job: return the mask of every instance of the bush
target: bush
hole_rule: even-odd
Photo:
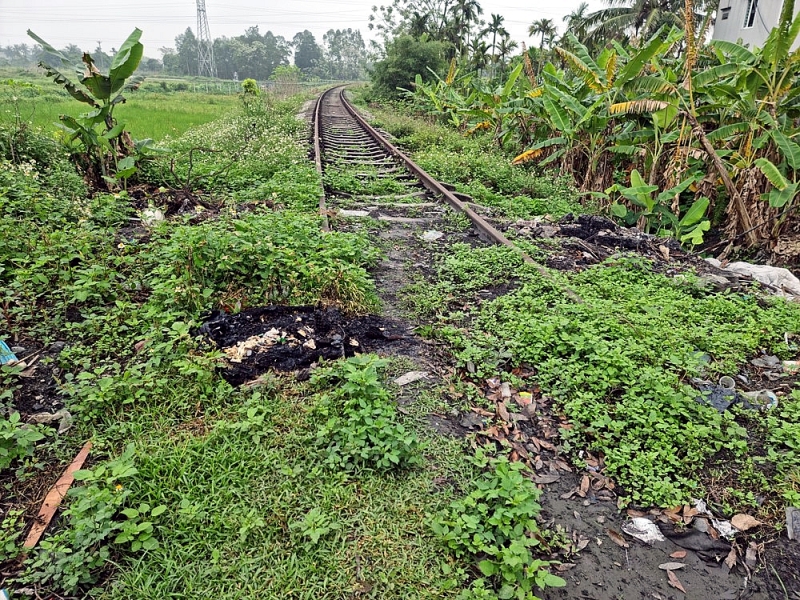
[[[45,438],[47,431],[43,426],[26,425],[20,422],[20,412],[14,412],[7,418],[0,418],[0,471],[11,466],[13,462],[19,459],[28,457],[33,455],[35,444]]]
[[[532,549],[539,545],[541,537],[536,519],[540,511],[538,501],[541,491],[521,473],[524,467],[521,463],[511,463],[505,457],[491,461],[490,470],[474,483],[474,489],[464,498],[454,501],[446,511],[438,515],[431,524],[434,532],[442,538],[457,557],[481,558],[479,568],[484,577],[476,579],[465,598],[512,598],[525,599],[533,598],[532,587],[564,587],[564,580],[546,571],[550,563],[533,558]]]
[[[195,315],[206,309],[219,307],[237,310],[245,307],[274,303],[310,304],[321,302],[337,304],[347,309],[358,310],[369,308],[377,302],[364,265],[373,259],[367,240],[362,236],[340,233],[320,234],[318,217],[283,212],[251,214],[235,220],[222,219],[197,226],[181,226],[154,248],[154,259],[151,283],[154,302],[166,309],[177,308]]]
[[[410,89],[418,73],[425,82],[429,80],[434,76],[430,72],[441,73],[447,65],[444,59],[445,46],[442,42],[417,39],[409,35],[405,35],[395,39],[386,46],[386,58],[375,63],[372,75],[373,88],[376,94],[388,99],[400,97],[401,93],[398,88]]]
[[[318,412],[328,420],[319,429],[317,437],[318,443],[325,448],[328,465],[348,471],[371,470],[386,471],[419,463],[417,451],[419,442],[416,436],[399,423],[396,406],[392,403],[388,392],[381,386],[377,369],[385,367],[386,361],[368,355],[352,357],[316,378],[315,382],[322,380],[332,380],[340,382],[335,390],[323,397]]]

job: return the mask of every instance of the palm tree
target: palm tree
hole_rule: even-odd
[[[477,0],[456,0],[450,10],[454,18],[454,24],[458,37],[460,50],[463,56],[465,50],[469,45],[469,34],[473,22],[477,22],[479,16],[483,14],[483,9]]]
[[[518,48],[517,42],[510,39],[510,37],[503,37],[499,45],[498,50],[501,64],[505,65],[505,58],[513,51]]]
[[[557,31],[552,19],[548,19],[542,18],[532,23],[529,27],[528,31],[530,36],[538,35],[542,36],[540,47],[541,52],[544,49],[545,39],[557,33]]]
[[[483,32],[492,34],[492,42],[491,47],[494,53],[497,47],[496,42],[497,35],[500,34],[501,38],[509,35],[503,25],[504,17],[498,14],[491,14],[491,21]]]
[[[474,38],[469,45],[472,66],[476,71],[480,71],[486,67],[488,63],[488,56],[489,46],[482,40],[478,38]]]
[[[409,34],[417,38],[428,32],[429,34],[429,23],[430,15],[429,13],[421,14],[415,11],[411,16],[408,27],[409,27]]]
[[[567,30],[573,34],[582,42],[584,41],[587,31],[587,26],[586,21],[588,14],[589,7],[588,2],[583,1],[579,5],[576,10],[565,16],[563,20],[567,25]]]

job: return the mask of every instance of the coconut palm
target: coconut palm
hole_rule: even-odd
[[[552,19],[548,19],[542,18],[532,23],[529,27],[528,32],[530,36],[541,35],[540,51],[543,51],[546,39],[551,36],[555,35],[558,32]]]
[[[585,1],[580,3],[576,10],[563,17],[563,21],[567,24],[567,31],[571,32],[574,35],[582,42],[585,40],[587,32],[587,27],[586,20],[589,13],[589,7],[588,2]]]

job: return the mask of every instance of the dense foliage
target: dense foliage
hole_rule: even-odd
[[[629,224],[637,223],[656,232],[681,237],[685,242],[698,243],[709,222],[724,224],[729,234],[740,234],[750,244],[777,243],[798,190],[796,169],[800,167],[800,147],[794,140],[797,108],[796,53],[789,52],[800,31],[800,19],[793,21],[793,2],[785,2],[782,19],[761,48],[749,49],[731,42],[715,41],[704,45],[706,31],[664,29],[637,45],[624,46],[615,42],[594,57],[578,39],[567,33],[568,44],[558,48],[558,64],[546,63],[538,73],[527,54],[503,81],[489,81],[473,72],[431,83],[418,79],[413,96],[419,107],[466,132],[491,131],[498,143],[518,148],[516,163],[551,165],[574,178],[579,189],[604,197],[612,213]],[[679,223],[691,211],[691,219]]]

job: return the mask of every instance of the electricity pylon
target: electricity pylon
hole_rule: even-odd
[[[216,71],[213,53],[213,43],[211,38],[206,9],[205,0],[197,0],[197,28],[198,32],[197,36],[198,52],[198,76],[216,77]]]

